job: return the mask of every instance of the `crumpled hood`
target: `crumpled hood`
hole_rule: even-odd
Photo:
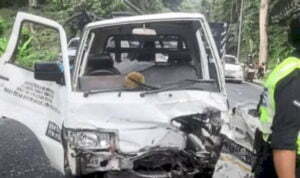
[[[67,128],[80,128],[95,129],[99,128],[117,130],[119,137],[119,147],[122,152],[136,152],[148,147],[175,147],[183,149],[185,145],[186,135],[170,124],[171,120],[176,117],[189,115],[198,113],[202,113],[208,108],[215,108],[223,111],[227,111],[226,97],[219,93],[215,93],[199,91],[175,91],[156,94],[147,95],[143,97],[136,93],[122,93],[120,97],[118,93],[103,93],[90,96],[86,98],[76,99],[77,103],[72,103],[71,107],[64,125]]]

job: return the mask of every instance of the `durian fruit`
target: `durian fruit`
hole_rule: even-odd
[[[143,75],[144,74],[142,74],[138,72],[130,72],[130,73],[126,75],[125,79],[123,84],[125,88],[130,89],[135,89],[140,87],[139,83],[140,84],[144,84],[145,83],[145,79]]]

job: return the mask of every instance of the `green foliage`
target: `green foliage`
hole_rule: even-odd
[[[20,41],[17,50],[16,60],[18,64],[31,69],[34,63],[41,60],[46,61],[57,60],[59,56],[60,44],[56,44],[60,40],[56,37],[57,33],[51,33],[44,29],[38,29],[30,30],[29,26],[26,25],[23,29]],[[82,0],[38,0],[38,9],[30,9],[30,13],[37,14],[41,14],[46,17],[59,21],[60,23],[64,23],[64,20],[71,16],[75,13],[79,11],[78,7],[79,8],[88,10],[93,12],[100,16],[108,16],[111,12],[116,11],[120,11],[124,9],[124,4],[122,4],[120,0],[87,0],[81,4]],[[9,8],[4,9],[0,9],[0,55],[2,55],[6,48],[8,40],[16,12],[12,6],[13,4],[9,3],[5,3],[1,0],[0,5],[4,4],[4,6]],[[16,4],[13,6],[28,6],[28,0],[22,0],[24,4]]]
[[[292,46],[288,43],[288,29],[283,27],[276,24],[271,24],[269,28],[269,36],[270,34],[269,43],[269,60],[270,58],[268,65],[269,63],[269,68],[273,68],[279,63],[286,58],[292,54],[294,50]]]
[[[0,17],[0,37],[5,35],[5,32],[8,30],[6,29],[10,27],[10,25],[4,18]]]
[[[94,12],[98,15],[103,16],[107,16],[111,14],[112,12],[117,11],[121,11],[125,9],[125,7],[123,3],[119,0],[100,0],[102,1],[96,0],[89,0],[91,1],[86,1],[88,2],[89,10]]]
[[[0,17],[0,56],[2,55],[6,48],[8,42],[7,38],[1,36],[5,36],[4,35],[5,30],[7,27],[8,26],[6,21]]]
[[[178,11],[180,10],[179,6],[180,7],[183,1],[184,0],[163,0],[162,2],[164,6],[168,8],[173,11]]]
[[[20,37],[20,39],[16,54],[16,57],[18,64],[26,67],[30,67],[31,66],[30,62],[34,60],[30,60],[31,56],[36,56],[37,53],[33,51],[32,43],[33,39],[33,34],[31,34],[29,30],[25,27],[22,30]]]
[[[0,3],[0,8],[7,7],[20,7],[24,6],[28,4],[28,0],[12,0],[14,1],[10,0],[1,0]]]
[[[0,55],[1,57],[6,48],[8,41],[6,38],[0,38]]]
[[[244,7],[244,15],[243,26],[242,31],[243,29],[242,44],[242,55],[244,56],[248,56],[248,55],[252,56],[252,61],[247,61],[250,62],[254,63],[258,60],[259,48],[259,23],[258,18],[259,20],[259,14],[260,0],[252,0],[251,2],[247,2]]]
[[[181,2],[180,10],[184,12],[191,12],[202,13],[208,16],[209,16],[212,7],[212,3],[211,5],[210,0],[183,0],[182,4]]]
[[[230,24],[230,29],[231,37],[228,51],[234,55],[237,47],[237,36],[238,20],[241,0],[128,0],[146,13],[153,13],[169,11],[199,12],[205,14],[210,21],[222,22],[226,22]],[[38,4],[38,8],[29,10],[35,14],[40,14],[60,22],[61,24],[75,13],[83,9],[94,13],[100,16],[105,17],[109,16],[112,12],[119,11],[132,11],[120,0],[37,0]],[[242,61],[247,60],[246,56],[251,55],[254,63],[258,59],[259,45],[259,12],[260,0],[245,1],[244,14],[242,44]],[[287,56],[294,50],[288,45],[287,38],[287,29],[270,22],[269,31],[269,57],[268,61],[271,68]],[[19,57],[22,58],[20,62],[27,66],[32,66],[33,61],[41,59],[50,60],[58,56],[52,50],[43,50],[36,47],[44,45],[53,46],[55,44],[40,44],[35,35],[25,31],[26,35],[22,38],[19,49]],[[28,7],[29,0],[0,0],[0,56],[7,44],[10,32],[15,15],[19,7]],[[55,39],[52,35],[46,34],[43,36],[37,36],[52,42]]]
[[[213,21],[221,22],[236,23],[238,19],[237,19],[238,17],[234,14],[238,14],[239,12],[240,6],[239,1],[233,0],[215,0],[215,4],[213,6],[211,10],[213,12],[211,15]]]
[[[216,0],[214,5],[213,6],[211,11],[213,12],[210,16],[210,21],[219,22],[224,22],[228,23],[228,34],[227,51],[225,51],[229,54],[236,55],[237,51],[238,37],[238,30],[239,22],[238,24],[239,19],[238,16],[240,12],[240,0]],[[240,59],[243,61],[244,58]]]
[[[4,32],[5,28],[5,24],[4,26],[5,22],[4,20],[0,18],[0,35],[2,36]]]
[[[49,9],[53,11],[54,12],[61,11],[65,11],[71,13],[70,16],[73,13],[82,9],[92,12],[100,16],[108,16],[111,12],[116,11],[120,11],[125,9],[125,7],[121,0],[87,0],[83,1],[77,0],[48,0]]]
[[[163,11],[164,7],[165,8],[162,0],[150,0],[152,1],[148,0],[130,0],[130,2],[139,8],[146,13],[155,13]]]
[[[39,61],[53,61],[53,59],[57,59],[57,55],[56,53],[49,50],[42,50],[38,52],[36,52],[34,48],[25,48],[27,49],[21,52],[17,58],[18,59],[17,62],[18,64],[27,68],[33,68],[34,64],[35,63]]]
[[[259,46],[259,16],[260,0],[252,0],[246,4],[245,11],[243,34],[243,51],[248,54],[252,54],[255,60],[258,60]],[[268,52],[269,56],[268,60],[268,68],[272,69],[280,62],[287,57],[293,52],[293,48],[288,43],[287,27],[274,23],[273,24],[270,20],[268,28],[269,46]]]
[[[243,18],[242,39],[242,46],[241,53],[242,57],[241,60],[247,62],[256,63],[258,59],[259,49],[259,18],[260,0],[253,0],[249,1],[245,1],[243,13],[244,14]],[[269,52],[268,67],[271,69],[282,60],[289,56],[293,52],[293,48],[289,44],[287,40],[287,28],[279,25],[270,21],[268,28],[269,42]],[[213,16],[215,21],[221,21],[230,22],[232,28],[229,30],[234,37],[229,46],[237,46],[237,35],[238,21],[240,6],[240,0],[218,0],[214,9],[214,14]],[[246,61],[248,55],[252,56],[251,61]],[[233,49],[236,50],[236,47]]]
[[[46,28],[44,26],[29,24],[31,23],[24,23],[23,26],[20,41],[18,46],[18,50],[16,54],[16,60],[19,65],[29,68],[32,68],[35,62],[42,61],[49,61],[58,60],[58,58],[60,51],[60,41],[57,32],[54,30]]]

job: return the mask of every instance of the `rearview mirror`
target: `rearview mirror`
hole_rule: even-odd
[[[57,62],[39,62],[34,64],[34,78],[38,80],[49,81],[53,81],[59,84],[64,85],[64,74],[62,69],[61,68],[61,64]]]
[[[157,34],[156,30],[147,28],[135,28],[132,30],[132,34],[135,35],[142,35],[149,36],[153,36],[157,35]]]

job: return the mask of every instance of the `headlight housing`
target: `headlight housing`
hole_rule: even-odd
[[[111,151],[116,149],[117,143],[117,136],[116,132],[103,130],[103,128],[101,131],[95,130],[84,130],[68,129],[64,128],[63,131],[63,138],[64,142],[70,146],[71,148],[82,149],[93,149]]]

